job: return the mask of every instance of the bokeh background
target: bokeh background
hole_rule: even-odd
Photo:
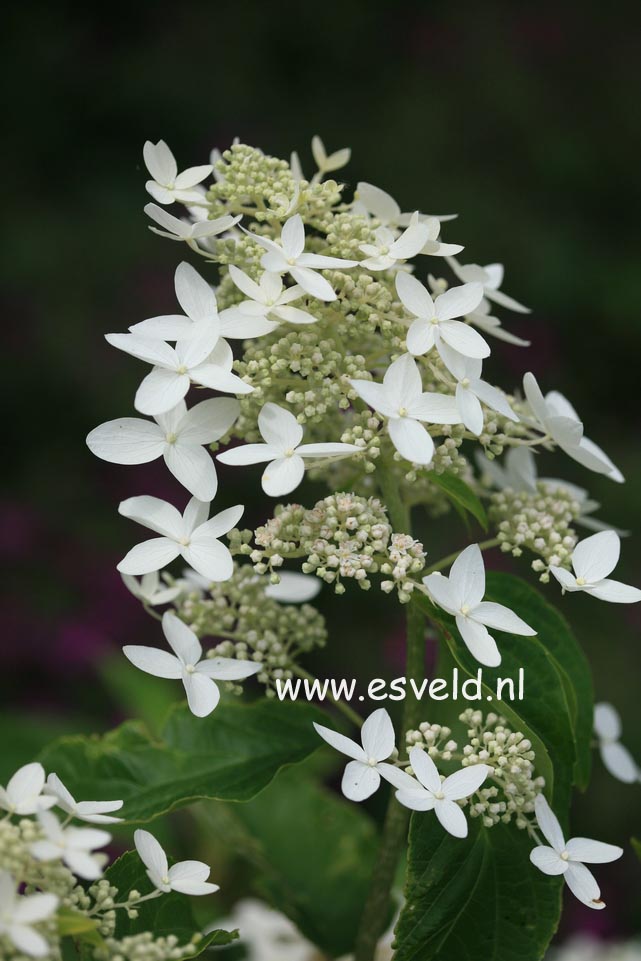
[[[205,162],[212,147],[226,148],[234,136],[284,157],[295,148],[310,171],[309,140],[320,132],[329,149],[354,148],[346,181],[368,180],[390,190],[405,208],[460,213],[445,235],[465,243],[467,260],[505,262],[507,291],[534,308],[530,318],[505,321],[534,342],[527,352],[494,342],[493,373],[507,386],[533,368],[546,389],[559,386],[575,404],[593,438],[607,450],[629,480],[624,487],[587,473],[568,460],[548,465],[546,472],[582,483],[603,506],[600,516],[633,534],[623,547],[622,579],[641,584],[641,459],[639,445],[640,284],[638,72],[641,26],[633,4],[381,3],[159,3],[117,7],[39,2],[12,5],[3,13],[5,48],[0,64],[5,86],[3,205],[6,215],[3,256],[5,425],[0,547],[3,559],[0,699],[3,776],[34,754],[44,739],[64,732],[104,730],[128,714],[159,712],[153,691],[138,687],[118,651],[124,642],[155,642],[156,627],[124,589],[114,568],[137,534],[115,511],[122,497],[149,492],[183,504],[184,494],[160,465],[117,469],[91,458],[83,442],[87,432],[101,421],[130,414],[141,365],[106,347],[102,333],[121,330],[146,317],[174,311],[172,271],[185,251],[146,230],[142,143],[166,138],[183,166]],[[624,719],[626,742],[641,760],[639,610],[568,597],[563,605],[593,663],[597,697],[616,703]],[[351,595],[321,601],[340,652],[336,674],[351,676],[367,656],[367,676],[397,668],[402,654],[402,623],[381,599]],[[623,861],[600,872],[609,911],[594,914],[569,901],[561,935],[586,927],[604,937],[626,937],[639,931],[640,868],[628,850]],[[641,833],[641,788],[617,784],[597,762],[589,797],[576,799],[575,833],[616,839]],[[424,532],[433,557],[467,538],[455,517]],[[264,511],[252,479],[243,494],[253,517]],[[371,627],[385,632],[380,650],[372,650]],[[314,665],[327,673],[329,658]]]

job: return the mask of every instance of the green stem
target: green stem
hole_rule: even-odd
[[[420,573],[424,576],[434,572],[439,571],[453,563],[462,551],[458,550],[441,559],[433,565]],[[500,542],[498,538],[492,538],[478,544],[479,549],[482,551],[498,546]]]
[[[377,860],[373,873],[368,896],[361,919],[354,952],[354,961],[373,961],[379,939],[383,932],[388,919],[390,895],[400,854],[404,850],[409,820],[409,811],[400,805],[392,794],[388,803]],[[425,639],[424,617],[420,610],[412,604],[406,607],[407,626],[406,647],[406,677],[414,679],[419,687],[424,675]],[[400,497],[399,486],[390,465],[382,462],[376,471],[393,529],[397,532],[411,534],[409,510]],[[403,732],[417,727],[420,719],[420,703],[414,696],[406,698],[402,723]]]
[[[328,690],[327,697],[344,716],[353,724],[360,728],[363,723],[363,718],[345,702],[338,698],[335,698]],[[298,676],[313,683],[317,680],[313,675],[297,665],[292,665],[291,670]]]

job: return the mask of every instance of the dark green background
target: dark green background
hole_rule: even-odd
[[[619,574],[641,584],[639,400],[639,21],[633,4],[427,3],[157,3],[92,9],[80,4],[27,3],[4,12],[4,213],[3,279],[6,493],[2,500],[4,705],[57,718],[54,727],[102,729],[117,719],[122,708],[100,665],[125,642],[155,637],[155,631],[121,587],[114,566],[138,533],[115,513],[120,498],[150,492],[184,502],[183,493],[158,465],[118,469],[92,459],[83,444],[86,431],[104,420],[128,414],[142,367],[107,347],[101,337],[153,314],[173,312],[172,271],[184,250],[146,231],[142,143],[165,137],[183,166],[206,161],[211,146],[226,147],[234,136],[286,157],[294,147],[310,171],[309,139],[318,131],[330,149],[353,147],[346,180],[366,179],[390,190],[403,206],[461,214],[445,236],[464,243],[469,260],[505,262],[507,291],[534,308],[530,320],[504,318],[515,330],[534,339],[529,351],[497,344],[489,369],[506,387],[534,368],[544,388],[561,387],[585,420],[588,435],[604,446],[629,479],[622,488],[559,458],[544,471],[584,483],[603,504],[602,517],[631,530]],[[641,759],[639,607],[616,608],[582,597],[567,597],[563,604],[594,664],[597,696],[617,703],[625,719],[627,741]],[[354,594],[326,605],[333,634],[342,635],[340,672],[349,675],[368,657],[365,677],[400,669],[400,629],[391,613],[384,655],[372,654],[369,625],[380,625],[381,599],[366,607]],[[613,841],[641,831],[640,788],[617,785],[598,764],[589,797],[577,800],[576,831]],[[590,926],[606,934],[632,932],[638,915],[639,870],[628,852],[620,865],[600,870],[609,911],[596,915],[569,903],[567,926]],[[466,539],[455,519],[424,532],[433,558]],[[263,509],[251,479],[244,499],[255,520]]]

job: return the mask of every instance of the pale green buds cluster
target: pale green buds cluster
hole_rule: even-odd
[[[496,527],[501,549],[519,558],[525,548],[540,556],[532,562],[532,568],[541,575],[540,580],[546,583],[549,579],[548,568],[552,566],[570,568],[570,558],[578,539],[572,525],[581,514],[581,505],[570,489],[557,485],[553,486],[538,480],[536,493],[516,492],[510,488],[493,493],[490,500],[489,517]]]
[[[406,744],[408,752],[414,746],[422,747],[435,762],[451,760],[458,747],[457,742],[451,739],[451,728],[437,723],[422,722],[417,730],[409,730],[406,734]],[[408,774],[413,769],[408,768]]]

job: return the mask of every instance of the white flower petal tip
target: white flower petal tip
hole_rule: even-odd
[[[222,582],[229,579],[233,572],[233,561],[229,549],[218,539],[233,529],[242,516],[244,509],[241,505],[224,510],[208,520],[209,504],[193,497],[182,515],[171,504],[154,497],[143,496],[130,498],[119,505],[119,513],[154,531],[158,536],[135,546],[116,567],[122,574],[138,576],[161,570],[180,556],[199,574],[211,582]]]
[[[273,403],[268,403],[263,406],[258,417],[258,424],[264,443],[240,446],[221,453],[216,457],[221,463],[238,466],[265,462],[269,463],[262,476],[262,488],[270,496],[277,497],[291,493],[303,479],[306,459],[311,460],[317,466],[324,461],[330,461],[360,453],[361,449],[355,445],[342,443],[312,444],[301,444],[304,431],[292,413]]]
[[[599,910],[604,907],[597,881],[584,863],[609,863],[621,857],[624,851],[621,847],[585,838],[576,838],[566,841],[559,823],[544,796],[540,793],[535,800],[535,813],[539,828],[548,844],[535,847],[530,853],[530,862],[545,874],[562,876],[575,897],[588,907]]]
[[[123,805],[123,800],[107,801],[83,801],[77,802],[58,776],[53,773],[48,776],[44,789],[46,794],[51,796],[55,800],[55,804],[69,816],[88,823],[101,824],[115,823],[119,822],[121,818],[113,817],[110,813],[121,809]]]
[[[598,599],[614,603],[638,603],[641,599],[641,589],[608,578],[618,562],[620,551],[620,537],[614,530],[604,530],[585,538],[576,545],[570,559],[573,567],[573,573],[562,568],[551,567],[550,571],[561,586],[563,590],[573,592],[582,591]]]
[[[206,881],[210,873],[210,867],[201,861],[189,861],[177,862],[170,867],[166,853],[153,835],[145,830],[139,829],[134,832],[134,843],[139,856],[145,866],[147,874],[155,889],[164,893],[174,891],[193,896],[201,896],[217,892],[220,886]]]
[[[483,601],[485,590],[485,570],[483,557],[478,545],[474,544],[463,550],[451,567],[449,576],[434,573],[422,578],[433,604],[455,617],[458,630],[464,642],[477,661],[485,666],[494,667],[500,665],[501,657],[497,645],[488,628],[523,636],[534,636],[536,631],[508,608],[498,603]]]
[[[205,717],[212,713],[219,703],[220,693],[216,681],[237,681],[246,679],[262,670],[258,662],[222,657],[203,657],[202,645],[195,633],[170,610],[163,615],[162,628],[172,653],[145,646],[127,646],[122,649],[128,660],[137,668],[154,676],[167,679],[182,680],[190,710],[196,717]]]
[[[381,777],[393,783],[397,773],[402,774],[394,765],[383,763],[393,754],[395,747],[395,733],[391,719],[387,711],[381,708],[375,711],[366,719],[361,729],[361,744],[325,726],[314,723],[315,730],[328,744],[351,759],[345,769],[342,781],[342,793],[350,800],[361,802],[370,797],[380,787]]]

